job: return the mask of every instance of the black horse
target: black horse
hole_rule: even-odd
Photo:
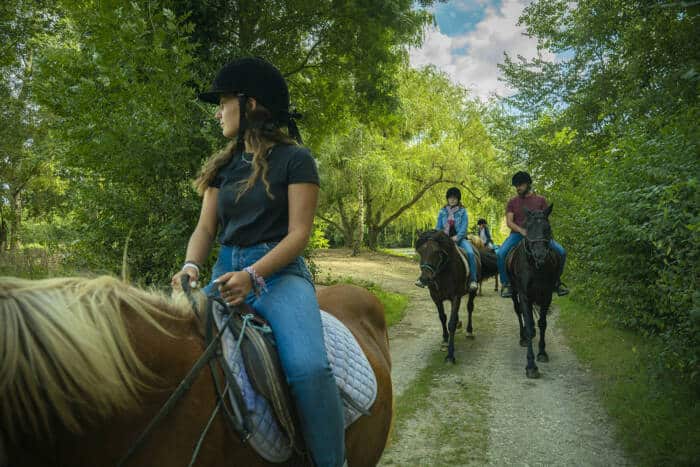
[[[509,254],[506,262],[513,289],[512,298],[520,329],[520,346],[527,346],[527,356],[526,377],[537,379],[540,375],[534,360],[532,340],[535,335],[533,311],[533,304],[539,305],[539,315],[538,326],[540,330],[539,349],[536,361],[547,362],[549,358],[545,350],[545,332],[547,325],[547,313],[552,300],[552,294],[556,288],[559,278],[561,258],[549,245],[552,235],[548,217],[552,210],[553,204],[543,211],[533,211],[523,208],[527,217],[524,225],[527,235]]]
[[[458,321],[458,312],[462,297],[468,294],[467,312],[468,311],[467,337],[473,337],[472,316],[476,291],[470,292],[468,286],[468,275],[464,260],[460,256],[454,243],[442,230],[430,230],[420,234],[415,243],[415,248],[420,257],[421,282],[428,286],[431,297],[437,308],[443,331],[443,342],[447,344],[448,353],[445,360],[455,363],[454,352],[454,338]],[[477,267],[477,282],[481,276],[481,260],[479,250],[474,249],[475,260]],[[450,321],[448,325],[443,303],[446,299],[451,301]]]

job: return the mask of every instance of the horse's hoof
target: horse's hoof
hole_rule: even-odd
[[[474,339],[475,337],[473,333],[466,332],[468,333],[465,334],[467,339]]]
[[[449,355],[445,357],[445,362],[451,362],[453,364],[457,363],[454,356],[449,356]]]
[[[522,339],[522,337],[519,342],[519,345],[522,347],[527,347],[528,343],[526,339]]]
[[[540,374],[538,368],[534,367],[536,368],[526,368],[526,374],[527,378],[534,379],[540,378]]]
[[[547,354],[545,353],[539,353],[536,358],[537,361],[540,362],[549,362],[549,358]]]

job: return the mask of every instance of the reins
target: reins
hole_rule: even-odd
[[[193,466],[205,437],[208,432],[215,417],[223,405],[225,418],[232,429],[241,434],[241,441],[245,443],[250,438],[251,434],[239,405],[243,401],[231,400],[232,414],[224,401],[226,393],[231,386],[237,386],[234,378],[226,364],[220,365],[225,375],[226,384],[223,388],[215,366],[215,359],[222,358],[219,345],[225,330],[231,326],[234,313],[242,313],[239,307],[230,308],[222,299],[212,296],[208,296],[205,337],[207,346],[190,370],[150,422],[133,443],[129,450],[116,465],[123,467],[143,445],[149,436],[160,422],[171,412],[175,405],[185,394],[190,388],[204,365],[209,364],[215,384],[217,399],[217,403],[197,442],[189,465]],[[214,301],[220,303],[227,312],[218,332],[214,333],[214,326],[213,305]],[[194,312],[201,323],[201,318],[196,301],[192,295],[189,283],[189,278],[183,276],[181,285],[184,293],[186,294]],[[253,315],[247,313],[242,315],[243,324],[233,352],[234,357],[239,352],[246,328]]]
[[[435,277],[436,275],[444,269],[444,267],[447,263],[448,254],[441,249],[439,250],[440,256],[440,260],[436,266],[431,265],[431,264],[426,262],[420,263],[420,269],[426,269],[432,272]]]

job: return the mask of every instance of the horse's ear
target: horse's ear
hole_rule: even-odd
[[[544,211],[545,216],[548,217],[551,213],[553,209],[553,203],[549,205]]]

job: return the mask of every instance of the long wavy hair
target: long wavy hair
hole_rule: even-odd
[[[271,112],[257,102],[254,110],[251,101],[247,100],[245,116],[247,124],[245,131],[245,144],[252,149],[253,156],[252,163],[253,170],[249,178],[241,183],[238,188],[237,199],[253,187],[257,180],[261,178],[269,198],[274,198],[270,190],[270,186],[267,176],[269,166],[267,158],[272,147],[277,144],[294,145],[298,143],[276,125],[271,125],[270,122],[274,121]],[[233,140],[224,148],[212,156],[206,161],[194,183],[195,189],[202,196],[221,168],[228,164],[234,155],[237,141]]]

